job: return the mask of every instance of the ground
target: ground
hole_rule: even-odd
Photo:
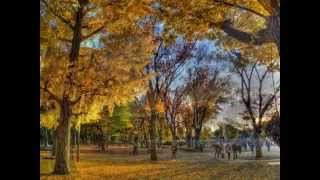
[[[211,149],[206,149],[205,152],[185,152],[182,150],[178,151],[177,160],[170,160],[170,148],[168,147],[160,150],[158,154],[159,161],[155,162],[151,162],[147,153],[143,152],[136,156],[129,154],[128,147],[111,147],[109,152],[103,153],[98,152],[94,146],[84,146],[81,151],[80,162],[76,162],[72,161],[72,173],[67,176],[62,176],[52,175],[54,160],[50,159],[46,159],[48,152],[41,152],[40,168],[41,174],[41,179],[59,180],[70,179],[80,180],[111,179],[117,180],[128,179],[156,179],[160,180],[171,179],[184,179],[182,180],[192,179],[207,180],[205,179],[232,180],[271,180],[280,179],[279,153],[279,149],[273,149],[272,152],[264,152],[266,157],[262,160],[253,160],[251,152],[242,153],[240,159],[235,161],[221,160],[216,160],[213,156]]]

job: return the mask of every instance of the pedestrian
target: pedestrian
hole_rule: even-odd
[[[265,144],[266,144],[268,152],[270,152],[271,143],[267,138]]]
[[[225,150],[228,157],[228,161],[229,160],[231,159],[231,155],[232,147],[230,143],[227,143],[225,147]]]
[[[252,153],[254,153],[254,145],[251,141],[247,142],[249,143],[249,146]]]

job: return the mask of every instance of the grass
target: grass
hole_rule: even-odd
[[[128,154],[88,153],[82,153],[80,162],[72,162],[72,171],[70,175],[64,176],[51,174],[52,170],[53,170],[54,160],[50,159],[40,159],[41,170],[41,179],[58,180],[73,179],[86,180],[105,179],[109,180],[135,179],[139,180],[146,179],[155,179],[159,180],[174,179],[181,179],[185,180],[192,179],[207,180],[205,179],[230,180],[273,180],[280,179],[280,166],[271,166],[265,161],[247,161],[243,162],[239,161],[219,161],[212,158],[212,152],[200,152],[194,153],[179,151],[178,152],[177,160],[171,160],[169,149],[167,149],[157,155],[159,159],[156,163],[149,161],[149,154],[144,154],[133,156]]]

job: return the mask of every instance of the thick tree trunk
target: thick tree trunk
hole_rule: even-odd
[[[255,131],[254,138],[255,138],[256,154],[256,159],[262,158],[263,156],[262,150],[262,146],[260,134],[259,132]]]
[[[69,102],[67,98],[65,96],[62,101],[62,105],[60,115],[59,124],[56,130],[56,159],[54,171],[54,174],[69,174],[70,172],[70,138],[71,126],[70,115],[71,115]]]
[[[156,145],[156,119],[157,115],[156,117],[156,112],[155,110],[151,110],[150,124],[149,128],[150,140],[150,158],[152,161],[156,161],[157,160]]]
[[[57,139],[56,146],[56,159],[55,163],[54,174],[70,174],[70,139],[71,123],[70,119],[71,113],[71,107],[69,96],[73,86],[73,79],[75,62],[77,61],[79,53],[81,40],[81,34],[83,15],[83,9],[86,4],[84,3],[85,1],[80,1],[80,7],[76,13],[76,20],[74,28],[72,44],[70,55],[70,59],[69,60],[70,64],[68,68],[68,72],[65,83],[65,88],[63,94],[60,104],[61,105],[60,114],[59,124],[56,130],[56,135]]]

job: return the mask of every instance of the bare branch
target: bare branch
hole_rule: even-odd
[[[280,86],[278,86],[275,91],[275,92],[268,100],[264,106],[261,111],[262,117],[264,115],[266,111],[269,107],[279,91],[280,91]]]

